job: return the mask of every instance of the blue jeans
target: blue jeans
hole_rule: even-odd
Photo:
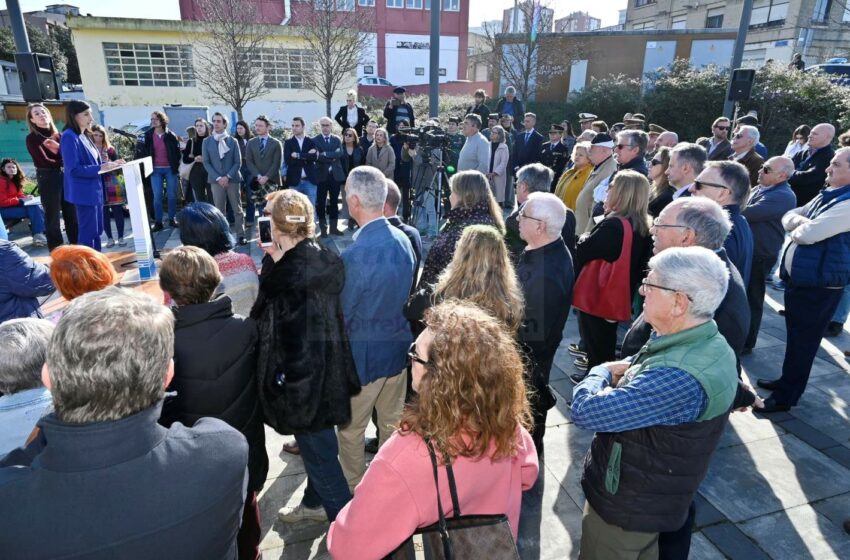
[[[44,233],[45,229],[44,213],[40,205],[34,204],[27,206],[20,205],[20,206],[0,208],[0,215],[4,220],[25,218],[29,219],[33,234],[40,234]],[[5,231],[5,227],[2,229]]]
[[[293,187],[294,190],[303,194],[309,198],[314,208],[314,217],[316,213],[315,211],[317,200],[317,191],[318,189],[316,185],[304,179],[302,179],[298,185]]]
[[[163,213],[162,205],[163,189],[163,183],[165,181],[168,201],[168,216],[169,220],[175,219],[176,213],[176,205],[177,175],[171,171],[171,168],[161,167],[155,167],[151,175],[151,184],[154,201],[154,215],[156,223],[162,223]]]
[[[298,444],[308,477],[308,482],[301,505],[311,508],[324,507],[329,520],[334,521],[337,514],[351,499],[349,488],[338,459],[338,446],[336,434],[333,427],[316,432],[301,434],[296,434],[295,438]]]
[[[125,225],[125,218],[122,205],[118,204],[114,205],[104,206],[104,230],[108,239],[113,239],[111,223],[111,217],[115,220],[118,238],[120,239],[124,237]]]
[[[850,313],[850,285],[843,290],[843,295],[833,316],[830,322],[835,322],[843,324],[846,322]]]

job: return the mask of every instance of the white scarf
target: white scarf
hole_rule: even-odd
[[[221,133],[213,133],[212,135],[214,140],[217,142],[218,146],[219,158],[223,159],[226,153],[230,151],[230,149],[227,145],[226,140],[229,136],[228,132],[226,130]]]

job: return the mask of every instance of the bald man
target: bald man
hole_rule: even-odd
[[[797,207],[802,207],[817,195],[824,186],[826,179],[826,170],[835,153],[831,145],[835,135],[835,127],[828,123],[821,123],[812,128],[809,138],[808,149],[800,152],[794,156],[795,172],[787,179],[796,196],[797,202]]]
[[[672,148],[678,143],[678,136],[676,132],[670,131],[666,131],[659,134],[655,142],[655,151],[664,146]]]
[[[758,183],[751,193],[748,203],[743,212],[752,232],[754,245],[750,277],[747,287],[747,294],[751,315],[750,327],[743,351],[744,355],[750,353],[756,344],[762,317],[765,292],[765,280],[769,275],[784,241],[784,229],[780,220],[786,213],[796,207],[796,197],[788,183],[788,179],[795,171],[794,163],[789,157],[772,157],[762,166],[758,173]]]

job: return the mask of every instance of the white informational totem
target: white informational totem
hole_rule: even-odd
[[[149,176],[153,170],[152,160],[149,156],[128,162],[111,172],[121,169],[125,180],[126,197],[133,231],[133,240],[135,253],[137,261],[137,268],[126,273],[121,283],[123,285],[154,280],[158,277],[148,221],[148,214],[144,196],[142,171],[140,166],[144,165],[145,176]]]

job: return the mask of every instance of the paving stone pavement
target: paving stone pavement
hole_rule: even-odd
[[[850,558],[850,537],[842,530],[842,522],[850,516],[850,366],[842,352],[850,347],[850,331],[846,329],[838,338],[824,339],[806,392],[799,405],[787,413],[763,416],[749,412],[734,412],[697,497],[697,517],[690,558],[701,560],[729,558],[737,560],[775,559],[780,560]],[[557,395],[557,405],[548,415],[545,459],[537,485],[524,495],[518,545],[523,559],[577,558],[584,498],[580,485],[583,459],[593,434],[578,428],[570,421],[569,404],[573,385],[567,375],[576,371],[565,347],[578,339],[576,317],[570,315],[551,375],[551,384]],[[282,443],[291,439],[266,429],[267,447],[271,463],[267,482],[259,499],[263,522],[263,553],[265,560],[328,558],[324,540],[328,525],[306,522],[290,525],[276,521],[278,508],[299,503],[306,483],[302,460],[282,452]],[[784,318],[776,312],[782,307],[782,293],[769,287],[759,343],[753,353],[742,358],[745,374],[755,386],[756,377],[776,378],[780,374],[785,342]],[[45,248],[33,248],[24,227],[18,224],[9,236],[31,255],[46,256]],[[166,230],[154,235],[159,248],[169,249],[180,245],[176,230]],[[336,251],[351,243],[351,235],[326,241]],[[259,263],[261,251],[252,243],[236,250],[250,254]],[[105,251],[126,250],[119,247]]]

